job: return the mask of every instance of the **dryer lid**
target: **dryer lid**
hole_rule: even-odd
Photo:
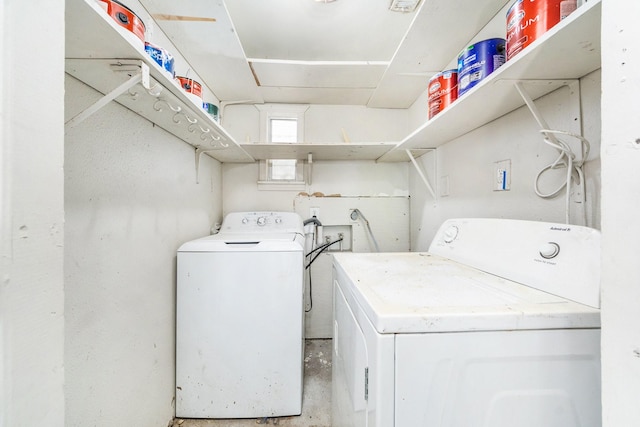
[[[599,310],[511,281],[484,272],[437,255],[426,253],[395,253],[341,254],[334,254],[339,283],[351,293],[375,328],[380,333],[405,333],[555,329],[600,327],[600,314]]]

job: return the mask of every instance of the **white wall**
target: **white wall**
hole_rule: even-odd
[[[278,191],[258,190],[257,182],[259,175],[259,169],[258,164],[246,164],[224,163],[223,168],[223,204],[225,213],[238,211],[263,210],[282,210],[291,211],[294,207],[293,203],[295,196],[301,193],[314,194],[352,196],[407,196],[408,163],[377,163],[373,161],[314,161],[312,185],[308,185],[303,191]]]
[[[565,207],[564,192],[552,199],[544,199],[537,197],[532,186],[538,172],[557,158],[559,152],[544,143],[538,131],[538,124],[525,106],[476,130],[460,137],[419,158],[419,163],[437,189],[437,199],[433,199],[415,171],[411,168],[410,189],[412,204],[412,246],[414,250],[426,250],[440,224],[446,219],[454,217],[490,217],[524,219],[565,223]],[[583,134],[591,143],[591,154],[585,167],[587,188],[587,222],[590,227],[600,228],[600,163],[599,159],[600,135],[600,71],[595,71],[581,80]],[[579,110],[570,107],[569,87],[564,87],[536,101],[537,105],[551,128],[579,133]],[[493,190],[495,167],[494,162],[511,159],[511,190],[502,192]],[[542,190],[553,190],[564,181],[565,169],[544,175],[540,181]],[[581,215],[583,205],[571,202],[571,223],[584,224]],[[422,98],[412,108],[412,117],[424,120],[425,102]],[[442,196],[447,178],[448,182],[448,196]],[[571,141],[574,152],[579,153],[579,146]]]
[[[116,425],[165,426],[173,416],[175,361],[175,255],[180,243],[209,234],[211,226],[221,218],[221,165],[206,155],[201,158],[200,184],[196,184],[194,148],[115,103],[111,103],[77,127],[67,130],[65,144],[65,246],[66,334],[65,338],[66,384],[66,426],[111,426]],[[96,92],[67,75],[66,116],[71,117],[99,97]]]
[[[638,405],[640,390],[640,273],[638,258],[640,251],[640,225],[637,221],[640,189],[640,52],[637,42],[640,36],[637,18],[640,14],[640,3],[621,0],[603,0],[602,35],[602,65],[603,75],[602,98],[602,222],[603,244],[602,311],[603,426],[607,427],[630,426],[640,425],[640,411]]]
[[[307,111],[304,117],[305,123],[304,136],[306,142],[331,142],[342,141],[343,129],[352,142],[375,141],[400,141],[407,133],[407,113],[403,110],[368,109],[360,106],[323,106],[313,105]],[[343,196],[377,196],[381,195],[404,196],[408,195],[407,176],[408,165],[404,163],[377,163],[373,161],[330,161],[314,160],[312,182],[302,192],[312,194],[317,192],[326,195],[339,194]],[[257,185],[259,170],[258,164],[238,164],[228,163],[223,165],[223,205],[225,213],[248,210],[292,210],[294,198],[301,191],[259,191]],[[223,111],[222,124],[237,141],[260,141],[260,117],[258,109],[253,106],[241,105],[229,105]]]
[[[328,105],[310,105],[304,116],[304,142],[308,143],[327,142],[398,142],[407,135],[408,114],[406,110],[398,109],[373,109],[362,106]],[[228,105],[221,110],[221,123],[238,142],[265,142],[260,140],[260,119],[258,107],[250,105]]]
[[[63,145],[64,137],[62,107],[64,94],[63,77],[64,61],[64,0],[27,2],[7,0],[0,2],[0,51],[3,57],[0,72],[0,281],[0,426],[64,426],[63,303]]]

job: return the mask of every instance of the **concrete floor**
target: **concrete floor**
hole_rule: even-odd
[[[332,341],[328,339],[314,339],[306,341],[305,348],[302,415],[298,416],[263,419],[219,419],[215,420],[191,419],[176,419],[173,423],[173,427],[243,427],[261,425],[277,425],[287,427],[331,427],[331,371]]]

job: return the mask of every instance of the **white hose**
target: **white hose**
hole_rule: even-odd
[[[368,233],[372,240],[375,248],[377,252],[380,252],[380,250],[377,242],[372,232],[369,222],[359,209],[355,209],[352,211],[358,215],[358,217],[361,217],[365,224],[367,229]]]

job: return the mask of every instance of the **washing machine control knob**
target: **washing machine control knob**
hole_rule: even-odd
[[[264,217],[258,217],[257,220],[257,224],[260,226],[264,226],[266,223],[266,218]]]
[[[278,217],[275,219],[275,223],[278,224],[282,223],[282,219]]]
[[[249,222],[248,218],[244,217],[243,216],[242,223],[243,224],[247,224]]]
[[[544,244],[539,248],[539,252],[542,257],[546,259],[551,259],[555,257],[559,254],[560,250],[560,246],[557,243],[553,242],[549,242],[545,244]]]
[[[444,233],[444,241],[447,243],[451,243],[457,236],[459,231],[457,226],[452,226],[448,228],[447,228]]]

